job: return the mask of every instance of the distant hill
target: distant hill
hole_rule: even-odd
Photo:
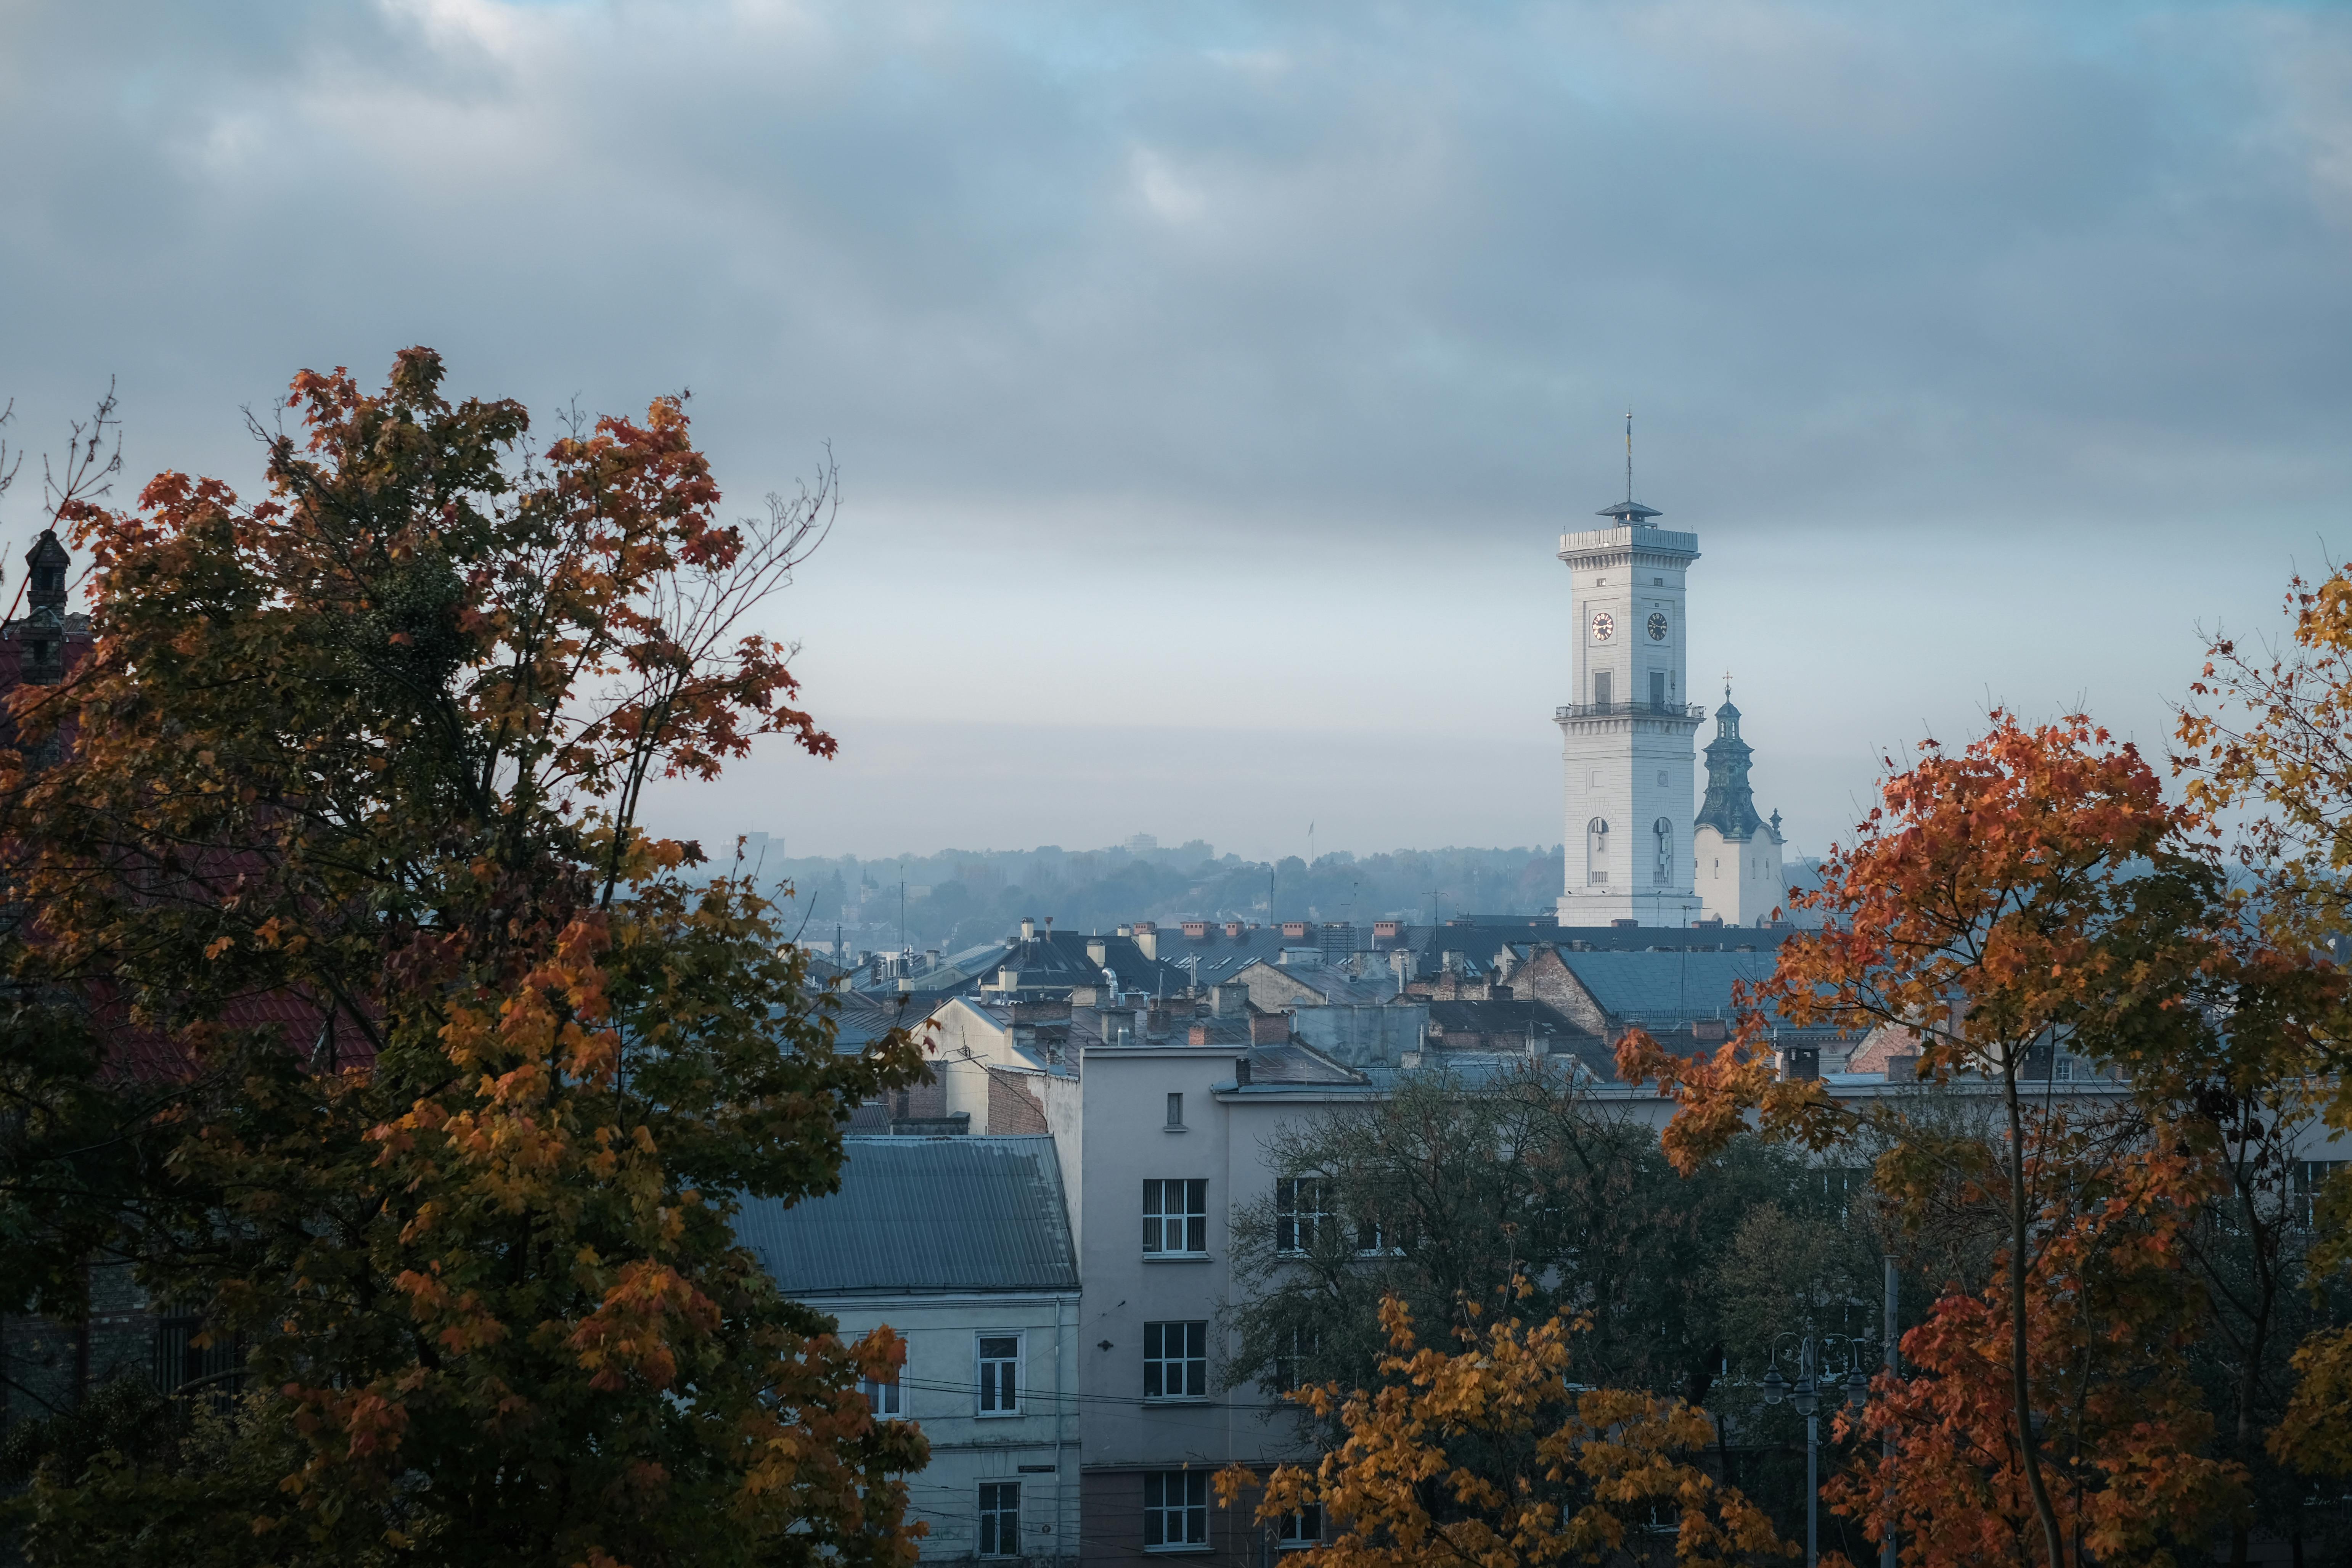
[[[1549,914],[1561,888],[1559,847],[1401,850],[1360,857],[1342,851],[1318,856],[1312,868],[1296,856],[1272,863],[1244,860],[1199,841],[1164,848],[1141,836],[1123,845],[1093,849],[958,850],[887,858],[792,858],[765,834],[753,834],[742,843],[743,865],[788,899],[787,913],[810,943],[830,943],[836,931],[850,950],[898,947],[903,874],[906,944],[950,952],[1001,937],[1024,918],[1052,919],[1057,930],[1103,931],[1140,919],[1166,922],[1185,918],[1369,921],[1392,918],[1428,923],[1434,902],[1440,914]],[[734,845],[706,839],[702,847],[719,863],[732,862]]]

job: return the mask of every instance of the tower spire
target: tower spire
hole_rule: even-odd
[[[1661,514],[1658,510],[1643,505],[1633,499],[1633,412],[1629,405],[1625,416],[1625,456],[1626,492],[1624,500],[1601,510],[1598,514],[1614,519],[1620,526],[1646,526],[1650,519]]]

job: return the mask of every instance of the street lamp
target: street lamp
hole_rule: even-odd
[[[1786,1397],[1807,1422],[1807,1568],[1818,1568],[1818,1456],[1819,1414],[1824,1394],[1833,1402],[1841,1398],[1857,1412],[1866,1399],[1869,1381],[1854,1353],[1861,1342],[1843,1335],[1812,1336],[1784,1332],[1774,1337],[1770,1366],[1760,1388],[1767,1405],[1777,1405]],[[1796,1340],[1799,1373],[1792,1384],[1780,1371],[1777,1362],[1781,1341]],[[1850,1369],[1844,1375],[1830,1374],[1817,1381],[1815,1368],[1832,1349],[1840,1350]]]

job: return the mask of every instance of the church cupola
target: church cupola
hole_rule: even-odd
[[[56,685],[64,679],[66,625],[67,572],[70,558],[53,530],[45,529],[26,554],[28,616],[10,629],[23,646],[19,667],[21,681],[32,685]]]
[[[1705,749],[1708,784],[1695,826],[1714,828],[1725,840],[1748,840],[1765,826],[1755,807],[1749,776],[1752,750],[1739,736],[1740,711],[1732,704],[1727,685],[1725,703],[1716,711],[1718,734]]]

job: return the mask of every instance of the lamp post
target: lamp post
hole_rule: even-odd
[[[1760,1387],[1767,1405],[1777,1405],[1786,1398],[1806,1420],[1807,1484],[1807,1568],[1818,1568],[1818,1455],[1819,1415],[1824,1398],[1859,1409],[1866,1398],[1869,1380],[1854,1352],[1862,1342],[1842,1335],[1812,1336],[1784,1332],[1774,1338],[1770,1365]],[[1781,1342],[1795,1340],[1799,1374],[1792,1383],[1782,1374],[1777,1363]],[[1839,1350],[1849,1369],[1842,1374],[1816,1373],[1831,1351]]]

